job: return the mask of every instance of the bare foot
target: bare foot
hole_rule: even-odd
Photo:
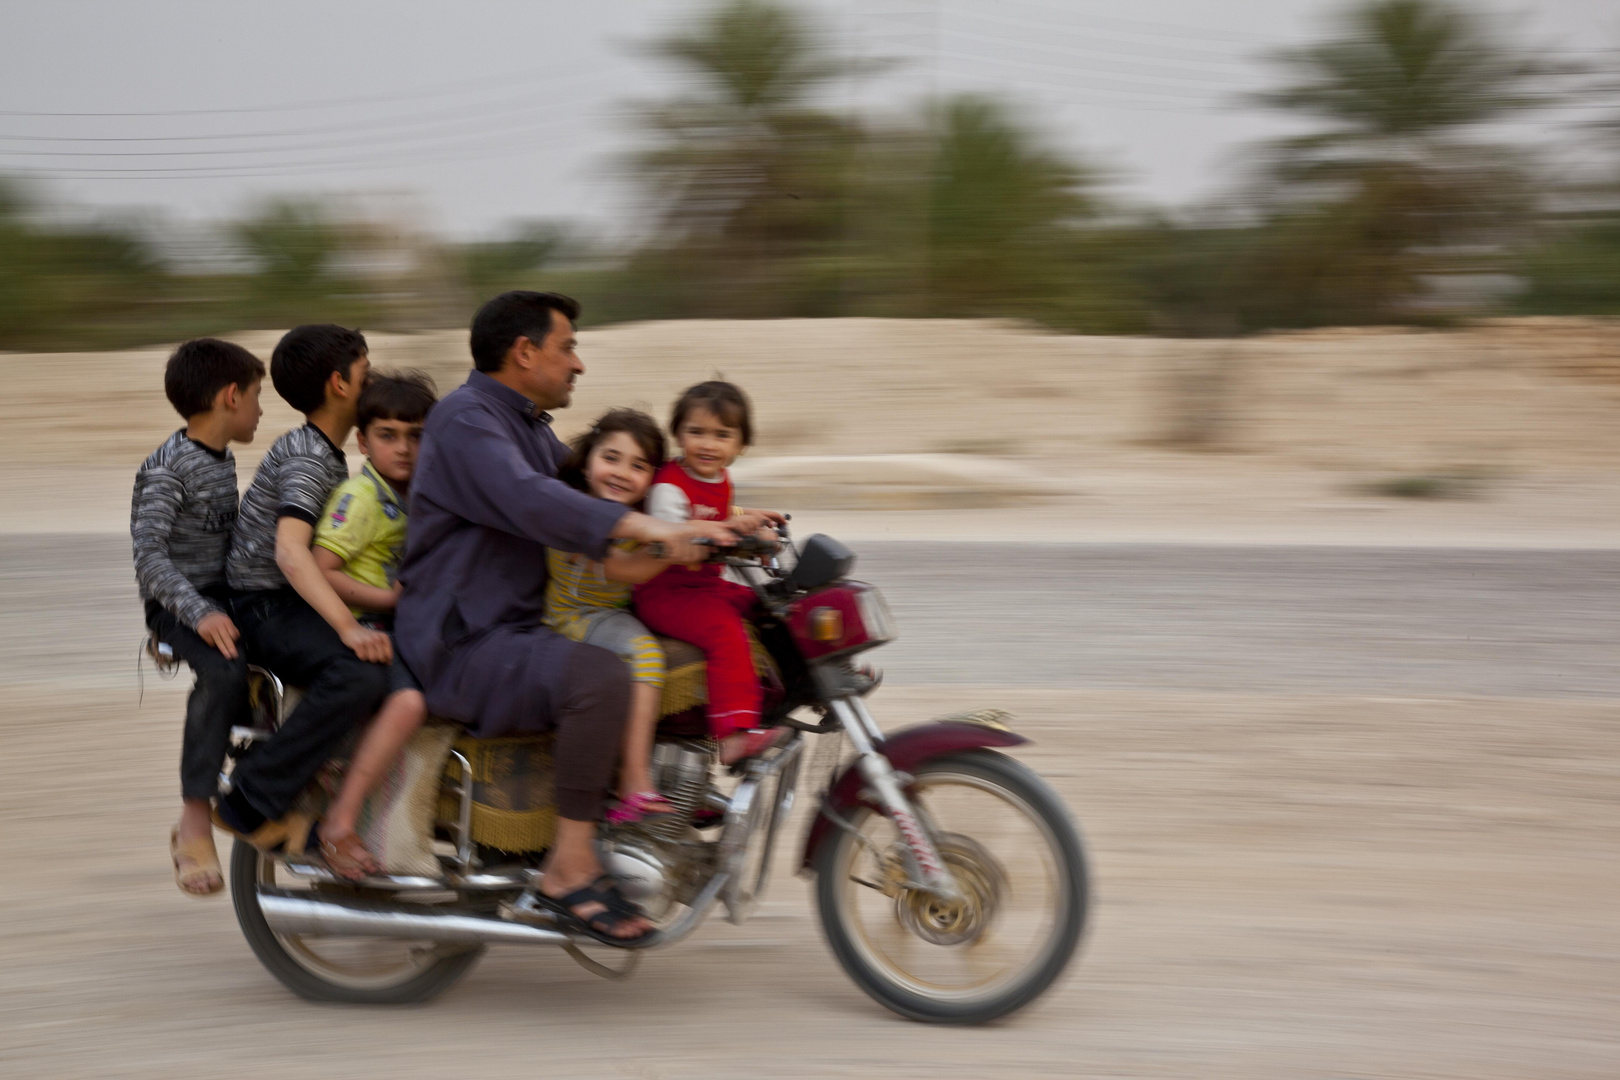
[[[352,828],[345,828],[323,821],[318,828],[321,853],[326,865],[336,875],[346,880],[356,881],[382,872],[383,867],[373,854],[368,850]]]

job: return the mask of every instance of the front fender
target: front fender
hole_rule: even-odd
[[[946,719],[914,725],[889,734],[879,748],[897,771],[908,772],[927,761],[963,750],[1014,746],[1029,743],[1027,738],[993,722]],[[853,763],[833,783],[823,805],[842,816],[861,803],[865,780]],[[801,870],[810,870],[821,845],[836,826],[825,813],[817,812],[807,834]]]

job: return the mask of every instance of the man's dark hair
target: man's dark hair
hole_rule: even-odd
[[[537,346],[542,344],[551,327],[551,312],[556,311],[577,323],[581,308],[577,301],[559,293],[527,291],[510,291],[492,298],[480,307],[471,324],[470,346],[476,370],[488,373],[499,371],[503,365],[505,356],[519,337],[526,337]]]
[[[653,418],[645,413],[634,409],[621,408],[611,410],[600,418],[585,432],[574,438],[570,444],[570,454],[558,470],[558,478],[576,489],[589,493],[585,477],[585,470],[590,454],[601,441],[610,435],[621,432],[630,434],[647,458],[654,472],[665,463],[667,455],[667,445],[664,435]]]
[[[164,377],[164,387],[167,398],[181,416],[186,418],[209,411],[217,394],[227,386],[235,385],[245,390],[257,379],[262,379],[266,372],[264,364],[250,352],[241,346],[215,338],[200,338],[182,343],[167,361]]]
[[[750,402],[742,390],[734,384],[718,380],[711,380],[693,386],[685,390],[672,408],[670,424],[670,432],[678,437],[679,427],[694,409],[703,408],[710,412],[726,425],[738,429],[744,446],[751,446],[753,439]]]
[[[423,422],[437,400],[436,386],[428,374],[415,368],[388,372],[371,371],[357,403],[356,430],[364,435],[368,425],[377,420],[394,420],[412,424]]]
[[[296,327],[284,335],[273,351],[270,368],[272,380],[278,394],[299,412],[308,415],[325,403],[325,388],[332,373],[336,372],[348,380],[353,362],[368,351],[366,340],[359,331],[331,324],[315,324]]]

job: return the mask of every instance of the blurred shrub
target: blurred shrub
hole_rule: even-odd
[[[1620,215],[1606,215],[1570,223],[1559,224],[1550,229],[1547,238],[1526,252],[1519,270],[1527,286],[1515,304],[1525,314],[1620,316]]]
[[[20,189],[0,183],[0,349],[97,348],[120,344],[155,319],[165,295],[165,277],[150,249],[136,237],[114,226],[53,227],[37,223]]]

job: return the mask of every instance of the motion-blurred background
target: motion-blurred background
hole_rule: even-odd
[[[1269,0],[1222,6],[1163,0],[1131,6],[1010,0],[906,0],[700,3],[634,0],[599,5],[370,3],[261,7],[154,1],[116,6],[69,3],[11,8],[0,54],[0,348],[43,349],[125,346],[322,316],[396,329],[463,325],[469,304],[499,288],[545,283],[590,297],[593,325],[644,318],[1009,317],[1072,332],[1212,336],[1311,326],[1438,323],[1483,315],[1620,314],[1620,16],[1599,0],[1543,0],[1539,4]]]
[[[339,1066],[359,1075],[822,1076],[987,1076],[1613,1078],[1620,1060],[1620,924],[1616,924],[1620,673],[1620,15],[1611,0],[1242,0],[918,0],[214,3],[0,4],[0,815],[0,1063],[28,1076],[288,1075]],[[901,625],[874,708],[891,727],[964,707],[1008,706],[1088,836],[1099,889],[1091,936],[1073,976],[1036,1007],[991,1030],[921,1030],[872,1009],[829,960],[787,862],[763,913],[741,931],[710,927],[624,985],[598,982],[559,959],[500,949],[427,1013],[339,1012],[291,1000],[253,961],[226,906],[178,897],[165,855],[184,686],[135,676],[140,624],[126,533],[133,470],[177,426],[160,375],[174,341],[217,332],[267,357],[282,329],[311,320],[360,325],[378,366],[424,366],[448,392],[469,368],[464,329],[482,298],[515,287],[561,289],[582,299],[584,375],[564,435],[619,404],[663,414],[681,386],[721,373],[754,397],[760,443],[736,468],[749,497],[852,544]],[[237,452],[242,481],[295,415],[270,392],[257,442]]]

